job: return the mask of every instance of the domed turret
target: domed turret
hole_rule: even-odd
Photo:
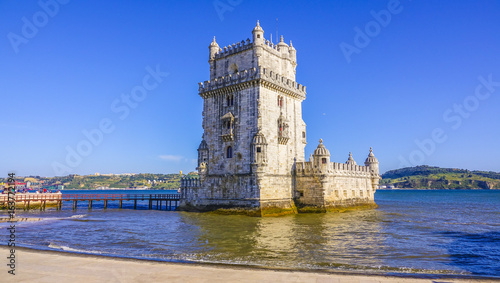
[[[329,151],[323,144],[323,140],[321,139],[320,138],[318,147],[314,150],[313,156],[314,164],[315,168],[320,168],[320,167],[328,165],[330,162],[330,156],[331,156]]]
[[[347,161],[346,160],[346,164],[351,165],[357,165],[357,164],[354,159],[353,160],[352,154],[353,153],[349,152],[349,157]]]
[[[330,157],[330,153],[328,149],[324,146],[323,141],[322,139],[319,140],[319,144],[318,146],[315,150],[313,156],[326,156]]]
[[[257,21],[257,25],[256,26],[253,30],[252,32],[253,36],[253,40],[254,44],[264,44],[265,40],[264,39],[264,31],[261,27],[259,23],[259,21]]]
[[[288,48],[289,46],[284,42],[283,35],[281,35],[280,41],[277,45],[279,46],[277,47],[284,47]]]
[[[203,139],[200,144],[198,150],[198,169],[202,163],[206,164],[208,161],[208,154],[209,150],[208,147],[207,142]]]
[[[366,160],[365,161],[365,166],[368,166],[373,173],[379,174],[379,163],[377,159],[374,155],[373,152],[373,150],[370,146],[370,151],[368,156]]]
[[[267,165],[267,142],[265,137],[263,133],[260,130],[254,135],[251,146],[252,148],[252,157],[253,155],[252,161],[254,165],[259,166],[263,166]]]
[[[267,142],[264,136],[260,130],[259,132],[255,134],[253,139],[252,144],[267,144]]]
[[[279,51],[285,58],[288,57],[289,57],[289,46],[284,42],[283,37],[282,35],[280,41],[277,45]]]
[[[215,37],[214,35],[213,41],[210,43],[209,48],[209,60],[213,60],[214,59],[216,54],[218,53],[220,48],[218,44],[216,42]]]
[[[292,41],[290,41],[289,50],[288,48],[289,52],[289,56],[292,61],[296,63],[296,50],[293,46]]]
[[[205,140],[202,140],[199,146],[198,150],[204,149],[208,149],[208,146]]]

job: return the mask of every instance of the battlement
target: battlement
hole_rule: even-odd
[[[240,42],[234,43],[219,49],[215,55],[214,59],[219,59],[237,53],[250,49],[256,45],[253,42],[252,43],[248,37],[247,39]],[[261,45],[267,51],[277,56],[282,57],[282,48],[286,49],[285,51],[289,54],[292,49],[288,46],[281,47],[277,44],[272,43],[268,40],[266,40],[265,44]],[[290,56],[286,58],[293,58],[293,56]]]
[[[200,187],[200,179],[198,178],[184,177],[182,178],[181,179],[181,188],[196,187]]]
[[[262,79],[266,81],[274,84],[278,87],[288,90],[294,94],[299,96],[305,99],[306,91],[306,87],[298,83],[275,72],[268,70],[265,68],[253,68],[236,73],[219,77],[211,81],[199,82],[199,91],[200,95],[207,92],[218,89],[254,80]]]
[[[350,175],[354,174],[362,176],[367,176],[371,175],[370,167],[364,166],[347,164],[343,163],[331,162],[324,167],[320,168],[315,168],[313,162],[297,162],[295,168],[297,175],[308,175],[316,173],[332,173],[338,175]]]
[[[253,47],[253,43],[251,43],[250,39],[247,38],[247,41],[243,40],[240,42],[234,43],[231,45],[229,45],[219,49],[218,53],[215,54],[215,59],[219,59],[239,52],[247,50]]]

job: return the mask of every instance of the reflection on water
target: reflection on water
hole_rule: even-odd
[[[183,223],[197,227],[197,231],[184,235],[190,246],[197,246],[203,250],[203,255],[212,261],[228,263],[240,263],[270,266],[316,268],[366,266],[377,268],[381,266],[382,262],[378,256],[384,249],[384,235],[380,231],[380,212],[376,210],[337,214],[310,214],[290,215],[273,218],[254,218],[243,216],[222,216],[210,214],[179,213]]]
[[[76,210],[18,212],[20,216],[45,218],[40,222],[18,223],[16,239],[21,245],[37,248],[47,248],[78,252],[98,253],[115,256],[138,257],[165,260],[197,261],[274,267],[379,272],[386,273],[455,274],[500,276],[500,192],[406,191],[378,191],[375,197],[380,209],[334,214],[304,214],[267,218],[258,218],[243,216],[225,216],[202,213],[170,212],[153,210],[112,209]],[[4,222],[0,227],[0,237],[7,236]]]

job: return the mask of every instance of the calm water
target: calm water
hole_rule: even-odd
[[[326,269],[336,271],[402,274],[423,274],[471,275],[500,278],[500,191],[378,191],[375,196],[380,209],[336,214],[302,214],[271,218],[255,218],[243,216],[227,216],[169,211],[147,210],[147,200],[137,210],[129,209],[118,210],[118,202],[109,202],[107,211],[102,209],[102,202],[94,205],[94,210],[88,211],[88,203],[80,203],[77,211],[72,211],[72,203],[66,202],[61,212],[55,210],[24,212],[18,210],[18,216],[43,217],[43,221],[17,224],[16,239],[20,245],[38,249],[49,249],[171,261],[188,261],[239,264],[302,269]],[[1,239],[7,239],[5,224],[0,224]],[[124,203],[124,208],[133,208],[133,202]],[[101,191],[98,193],[122,193],[125,191]],[[151,191],[140,191],[132,193],[151,193]]]

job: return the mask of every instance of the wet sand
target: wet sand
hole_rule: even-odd
[[[144,260],[114,258],[95,255],[88,255],[68,253],[53,251],[43,251],[21,248],[16,248],[16,275],[7,274],[8,269],[6,265],[9,252],[6,246],[0,246],[0,258],[3,258],[1,282],[70,282],[74,283],[81,282],[274,282],[299,282],[326,283],[361,282],[365,283],[388,282],[494,282],[490,280],[474,280],[470,279],[436,278],[428,279],[405,277],[396,277],[334,273],[309,271],[274,270],[270,269],[211,264],[173,263]]]

